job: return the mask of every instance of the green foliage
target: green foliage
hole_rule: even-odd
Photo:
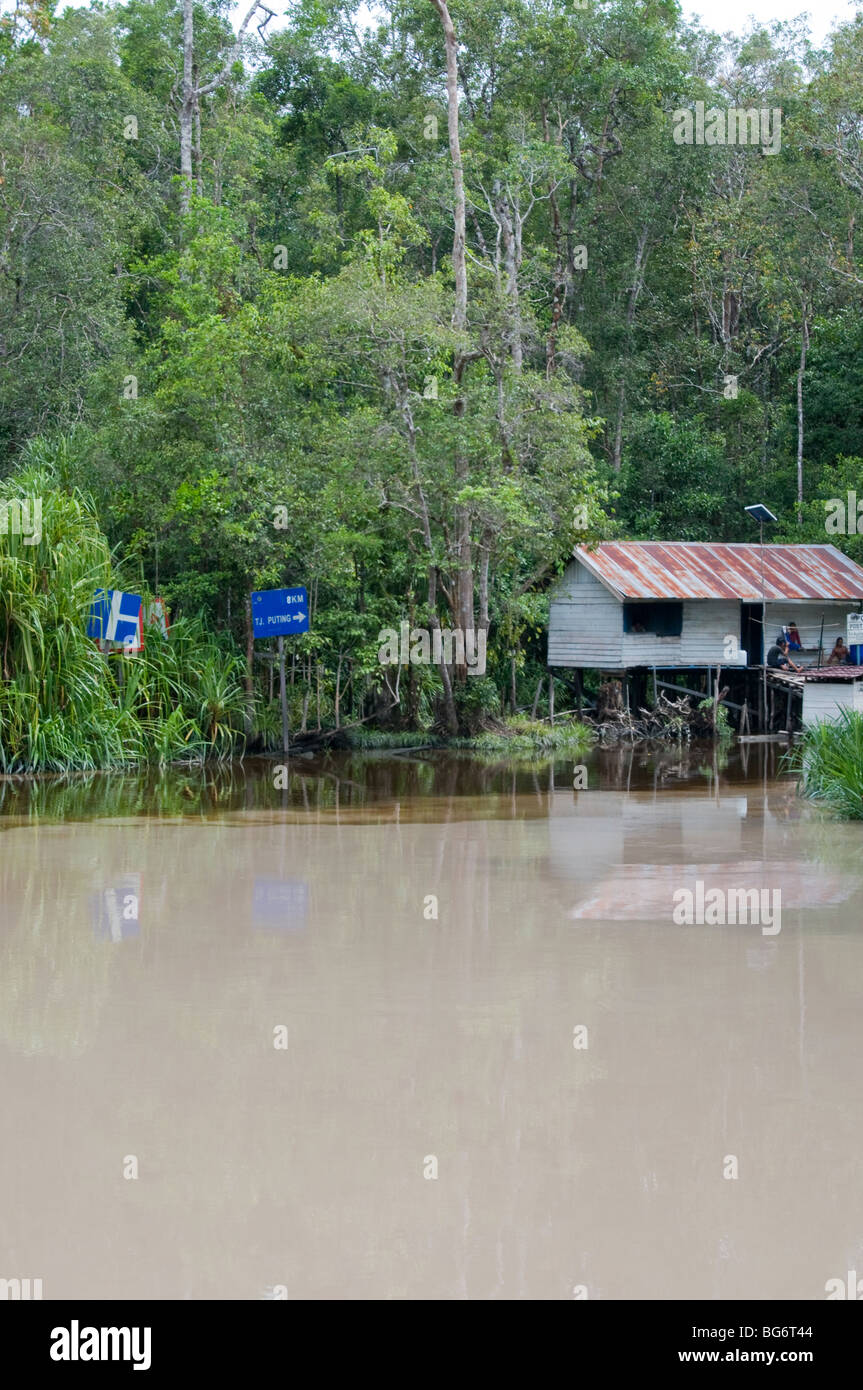
[[[544,721],[533,721],[523,716],[513,716],[506,719],[499,731],[490,730],[478,735],[469,745],[478,750],[488,752],[535,752],[539,753],[551,751],[569,752],[579,755],[588,751],[594,740],[594,735],[588,727],[575,720],[563,720],[553,726]]]
[[[621,481],[620,519],[628,534],[649,539],[667,538],[707,541],[731,538],[740,527],[738,510],[733,508],[733,479],[725,457],[724,442],[719,434],[709,434],[700,420],[675,420],[669,413],[643,415],[634,423],[628,439]]]
[[[720,744],[726,744],[730,742],[734,733],[727,708],[721,704],[717,704],[715,714],[715,731]],[[697,707],[700,712],[713,718],[714,701],[710,698],[699,702]]]
[[[208,634],[200,620],[178,619],[168,642],[152,631],[147,634],[145,652],[131,659],[120,653],[105,657],[85,634],[87,616],[96,588],[123,587],[91,503],[82,493],[63,491],[49,473],[31,468],[0,487],[0,506],[24,500],[41,509],[41,536],[34,526],[30,537],[8,526],[0,535],[0,650],[3,659],[0,686],[0,768],[3,772],[102,768],[226,757],[240,745],[244,707],[237,658]]]
[[[803,794],[822,803],[843,818],[863,820],[863,716],[858,711],[842,710],[835,721],[821,721],[805,729],[789,758],[789,765],[798,773]]]
[[[799,22],[722,39],[684,21],[671,1],[614,0],[584,9],[567,0],[452,0],[459,45],[460,125],[467,222],[467,326],[453,330],[453,178],[447,132],[442,27],[429,0],[386,2],[369,25],[358,3],[302,0],[264,41],[254,25],[228,76],[200,102],[190,209],[179,211],[177,115],[183,66],[181,8],[172,0],[66,9],[34,0],[0,22],[0,476],[47,466],[57,482],[54,525],[74,502],[87,535],[79,571],[44,563],[52,584],[88,584],[120,552],[136,589],[157,587],[177,614],[203,614],[203,627],[176,625],[168,652],[153,642],[138,663],[97,662],[81,642],[78,598],[26,589],[34,576],[10,571],[16,605],[1,701],[6,755],[33,767],[225,756],[251,713],[262,745],[278,747],[280,716],[262,663],[245,668],[250,590],[304,583],[310,592],[313,630],[292,649],[291,724],[367,721],[476,729],[509,695],[514,652],[517,699],[530,701],[544,667],[548,590],[576,542],[611,536],[740,541],[754,535],[741,507],[761,499],[779,513],[782,538],[825,541],[823,501],[858,485],[861,433],[860,83],[863,19],[838,27],[816,57]],[[396,707],[376,651],[381,628],[467,625],[488,624],[487,675],[481,682],[454,670],[450,702],[435,667],[409,669]],[[781,150],[674,143],[672,114],[694,104],[783,109]],[[228,7],[220,0],[196,2],[194,64],[200,82],[216,79],[234,40]],[[802,446],[802,524],[797,524],[797,429]],[[861,560],[856,532],[840,543]],[[62,654],[61,683],[47,669]]]

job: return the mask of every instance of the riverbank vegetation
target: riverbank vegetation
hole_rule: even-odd
[[[227,755],[242,745],[279,748],[278,681],[251,629],[251,590],[306,585],[311,631],[290,643],[287,697],[294,731],[362,728],[469,738],[522,711],[551,724],[544,655],[549,589],[575,542],[616,535],[702,540],[754,539],[743,504],[764,499],[781,516],[775,539],[830,540],[863,560],[861,536],[825,534],[825,503],[863,486],[863,244],[860,237],[863,18],[841,26],[817,49],[799,20],[723,39],[685,21],[666,0],[453,0],[454,48],[435,0],[385,0],[374,12],[351,0],[302,0],[273,23],[261,5],[238,46],[223,0],[140,0],[55,11],[52,0],[12,8],[0,2],[0,470],[16,494],[45,488],[45,539],[32,553],[3,535],[2,767],[113,766]],[[109,582],[166,598],[174,619],[168,647],[153,638],[135,662],[99,656],[83,634],[90,589]],[[382,666],[380,632],[401,627],[486,634],[486,675],[469,676],[465,664]],[[771,145],[679,143],[680,114],[697,106],[771,113]],[[578,698],[559,681],[556,713]]]
[[[790,754],[790,765],[798,773],[801,789],[805,796],[822,803],[845,819],[863,820],[863,714],[844,708],[835,722],[820,722],[806,729]]]
[[[0,485],[0,505],[23,494],[41,499],[41,535],[0,534],[0,772],[127,767],[228,757],[241,742],[245,707],[239,656],[207,631],[199,618],[179,618],[167,641],[151,629],[143,653],[128,658],[120,651],[104,655],[86,635],[87,616],[95,589],[124,587],[90,501],[85,496],[59,488],[48,473],[34,469]]]

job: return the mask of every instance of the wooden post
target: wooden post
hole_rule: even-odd
[[[717,665],[716,671],[714,695],[713,698],[713,724],[714,734],[717,730],[717,725],[718,709],[720,697],[720,679],[721,667]]]
[[[251,590],[246,594],[244,608],[246,639],[245,686],[246,697],[244,718],[246,737],[250,738],[252,733],[254,718],[254,675],[253,670],[254,648],[254,629],[251,605]]]
[[[544,677],[541,676],[538,682],[532,708],[531,713],[531,720],[535,721],[537,717],[538,708]]]
[[[554,676],[549,672],[549,716],[550,726],[554,727],[555,710],[554,699]]]
[[[280,635],[278,639],[278,652],[281,712],[282,718],[282,729],[283,751],[286,757],[289,753],[289,729],[284,648],[284,637]]]

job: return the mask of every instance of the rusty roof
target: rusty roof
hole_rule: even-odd
[[[593,549],[577,545],[573,555],[620,599],[734,599],[758,602],[762,597],[761,580],[762,548],[757,544],[712,544],[696,542],[663,542],[619,541],[600,543]],[[767,600],[842,600],[851,601],[863,599],[863,569],[832,545],[798,544],[763,546],[764,593]]]
[[[843,681],[860,680],[863,676],[863,666],[842,665],[804,669],[804,679],[808,681]]]

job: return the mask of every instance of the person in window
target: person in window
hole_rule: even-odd
[[[788,655],[788,643],[784,637],[780,637],[769,650],[767,656],[767,666],[776,669],[788,669],[799,672],[803,669],[792,661]]]
[[[787,629],[787,638],[789,651],[798,651],[802,650],[802,644],[797,626],[795,622],[789,622]]]
[[[840,635],[836,640],[834,647],[827,659],[827,665],[849,664],[851,656],[849,648],[846,645],[843,638]]]

